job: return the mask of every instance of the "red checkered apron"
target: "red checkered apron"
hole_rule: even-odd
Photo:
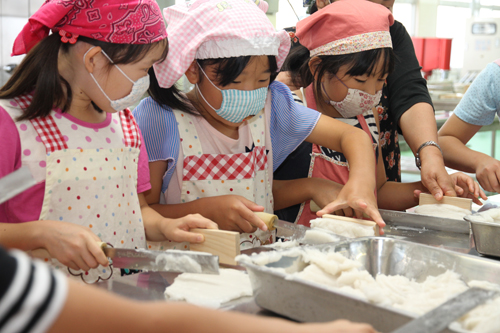
[[[114,247],[121,248],[144,248],[146,245],[144,229],[137,193],[137,173],[140,139],[136,122],[128,109],[119,113],[124,136],[125,146],[109,149],[69,149],[63,135],[52,115],[30,121],[45,146],[47,152],[46,163],[45,194],[40,219],[69,222],[88,227],[105,242]],[[86,272],[73,270],[65,266],[55,259],[41,258],[67,273],[68,277],[89,283],[110,279],[113,274],[113,267],[99,267]],[[24,108],[31,102],[30,96],[22,96],[15,101]]]
[[[199,136],[189,114],[178,111],[174,111],[178,125],[184,157],[183,166],[183,179],[181,193],[181,202],[189,202],[199,198],[226,195],[239,195],[260,205],[265,207],[265,212],[273,213],[272,194],[272,189],[268,179],[267,157],[265,143],[265,115],[263,109],[259,114],[247,121],[251,131],[254,147],[251,152],[232,154],[207,154],[203,153]],[[272,233],[259,230],[252,234],[241,234],[240,243],[242,249],[258,246],[274,241]]]

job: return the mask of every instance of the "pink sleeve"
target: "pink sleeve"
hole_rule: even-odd
[[[142,135],[139,128],[139,133],[141,141],[139,157],[138,166],[137,193],[141,193],[151,189],[150,178],[149,165],[149,161],[146,149]]]
[[[22,164],[21,159],[21,146],[19,134],[16,125],[8,113],[0,106],[0,144],[2,148],[0,151],[0,178],[1,178],[14,171],[20,168]],[[0,205],[0,222],[6,222],[9,220],[7,212],[7,203]]]

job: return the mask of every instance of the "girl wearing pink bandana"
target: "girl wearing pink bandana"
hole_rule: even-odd
[[[304,140],[344,152],[351,164],[352,177],[336,199],[323,209],[318,215],[330,212],[340,207],[353,207],[359,214],[366,213],[384,227],[376,206],[374,169],[376,159],[366,160],[368,153],[372,154],[372,144],[362,131],[294,103],[289,88],[274,80],[289,51],[290,39],[285,31],[276,32],[263,11],[266,3],[241,0],[200,0],[188,5],[175,5],[164,10],[169,38],[170,51],[166,60],[155,65],[150,74],[153,79],[150,89],[151,98],[145,99],[133,112],[144,135],[150,161],[152,189],[147,196],[148,203],[164,216],[177,217],[190,212],[197,212],[215,221],[221,229],[240,231],[240,248],[248,248],[272,242],[274,238],[254,212],[264,211],[272,214],[275,206],[287,201],[286,184],[282,184],[280,194],[276,196],[272,174],[282,161]],[[186,94],[180,92],[174,85],[184,75],[196,87]]]
[[[391,12],[385,7],[363,0],[338,0],[319,12],[297,23],[296,35],[301,45],[295,48],[290,55],[285,66],[291,69],[296,83],[306,87],[304,97],[308,107],[318,110],[324,115],[364,130],[373,143],[373,150],[367,160],[375,156],[378,161],[377,169],[371,170],[377,174],[377,201],[380,209],[403,210],[414,206],[418,203],[414,191],[418,193],[426,190],[421,182],[411,183],[399,183],[387,181],[378,143],[378,117],[374,117],[373,108],[379,103],[385,80],[394,67],[394,57],[389,28],[394,22]],[[275,173],[276,179],[301,183],[303,177],[320,179],[343,185],[350,181],[349,163],[343,153],[317,144],[301,144],[290,156]],[[311,219],[315,218],[314,209],[311,209],[311,200],[321,207],[327,204],[330,196],[336,196],[333,191],[320,192],[304,201],[295,200],[296,206],[277,212],[282,219],[308,226]],[[469,177],[460,173],[452,175],[458,193],[466,196],[471,192],[476,200],[479,194],[485,197],[478,185]],[[344,209],[336,214],[353,216],[352,209]]]
[[[109,265],[97,242],[102,241],[113,247],[126,248],[146,248],[146,240],[202,241],[202,235],[186,232],[195,227],[216,228],[214,223],[199,216],[191,216],[176,220],[165,219],[148,206],[143,193],[150,189],[147,156],[139,129],[128,107],[138,103],[149,86],[148,70],[156,62],[164,60],[167,54],[167,35],[160,9],[154,0],[63,1],[49,0],[32,16],[14,43],[13,54],[27,54],[9,81],[0,90],[0,140],[3,148],[0,154],[0,178],[24,165],[28,167],[38,184],[0,206],[0,221],[10,223],[2,226],[0,243],[25,250],[45,248],[52,257],[43,258],[70,276],[88,283],[108,279],[121,272]]]

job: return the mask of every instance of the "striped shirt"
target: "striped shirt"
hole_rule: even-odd
[[[50,328],[58,316],[65,302],[67,294],[67,283],[65,277],[60,272],[52,271],[47,265],[40,261],[33,261],[23,252],[16,250],[8,252],[1,248],[0,250],[0,332],[45,332]]]
[[[271,96],[271,108],[267,127],[270,133],[274,171],[296,147],[308,137],[314,128],[320,116],[318,112],[295,103],[289,88],[282,83],[275,81],[269,87],[268,97]],[[180,138],[176,120],[171,108],[161,106],[149,98],[145,98],[133,112],[143,136],[150,162],[157,161],[168,161],[168,169],[163,180],[162,192],[166,191],[178,160],[180,145]]]

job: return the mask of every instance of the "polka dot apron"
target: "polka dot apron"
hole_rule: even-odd
[[[189,114],[179,111],[174,111],[178,125],[184,157],[183,166],[183,177],[181,193],[181,202],[189,202],[204,197],[209,197],[225,195],[239,195],[264,207],[266,212],[273,213],[273,207],[272,188],[269,182],[265,141],[265,120],[264,109],[259,114],[248,120],[254,145],[252,152],[232,154],[204,154],[198,134]],[[274,242],[274,233],[258,230],[254,233],[244,233],[240,235],[240,249],[246,249]]]
[[[99,237],[110,246],[120,248],[145,248],[145,234],[137,191],[137,182],[140,139],[137,125],[129,110],[119,112],[125,141],[125,147],[110,149],[68,149],[66,142],[51,115],[30,121],[46,148],[46,181],[44,198],[40,220],[52,220],[69,222],[88,227]],[[115,274],[120,275],[120,269],[100,266],[87,272],[81,270],[76,271],[65,266],[55,259],[44,258],[57,268],[66,271],[69,277],[88,283],[94,283],[100,280],[108,280]]]

